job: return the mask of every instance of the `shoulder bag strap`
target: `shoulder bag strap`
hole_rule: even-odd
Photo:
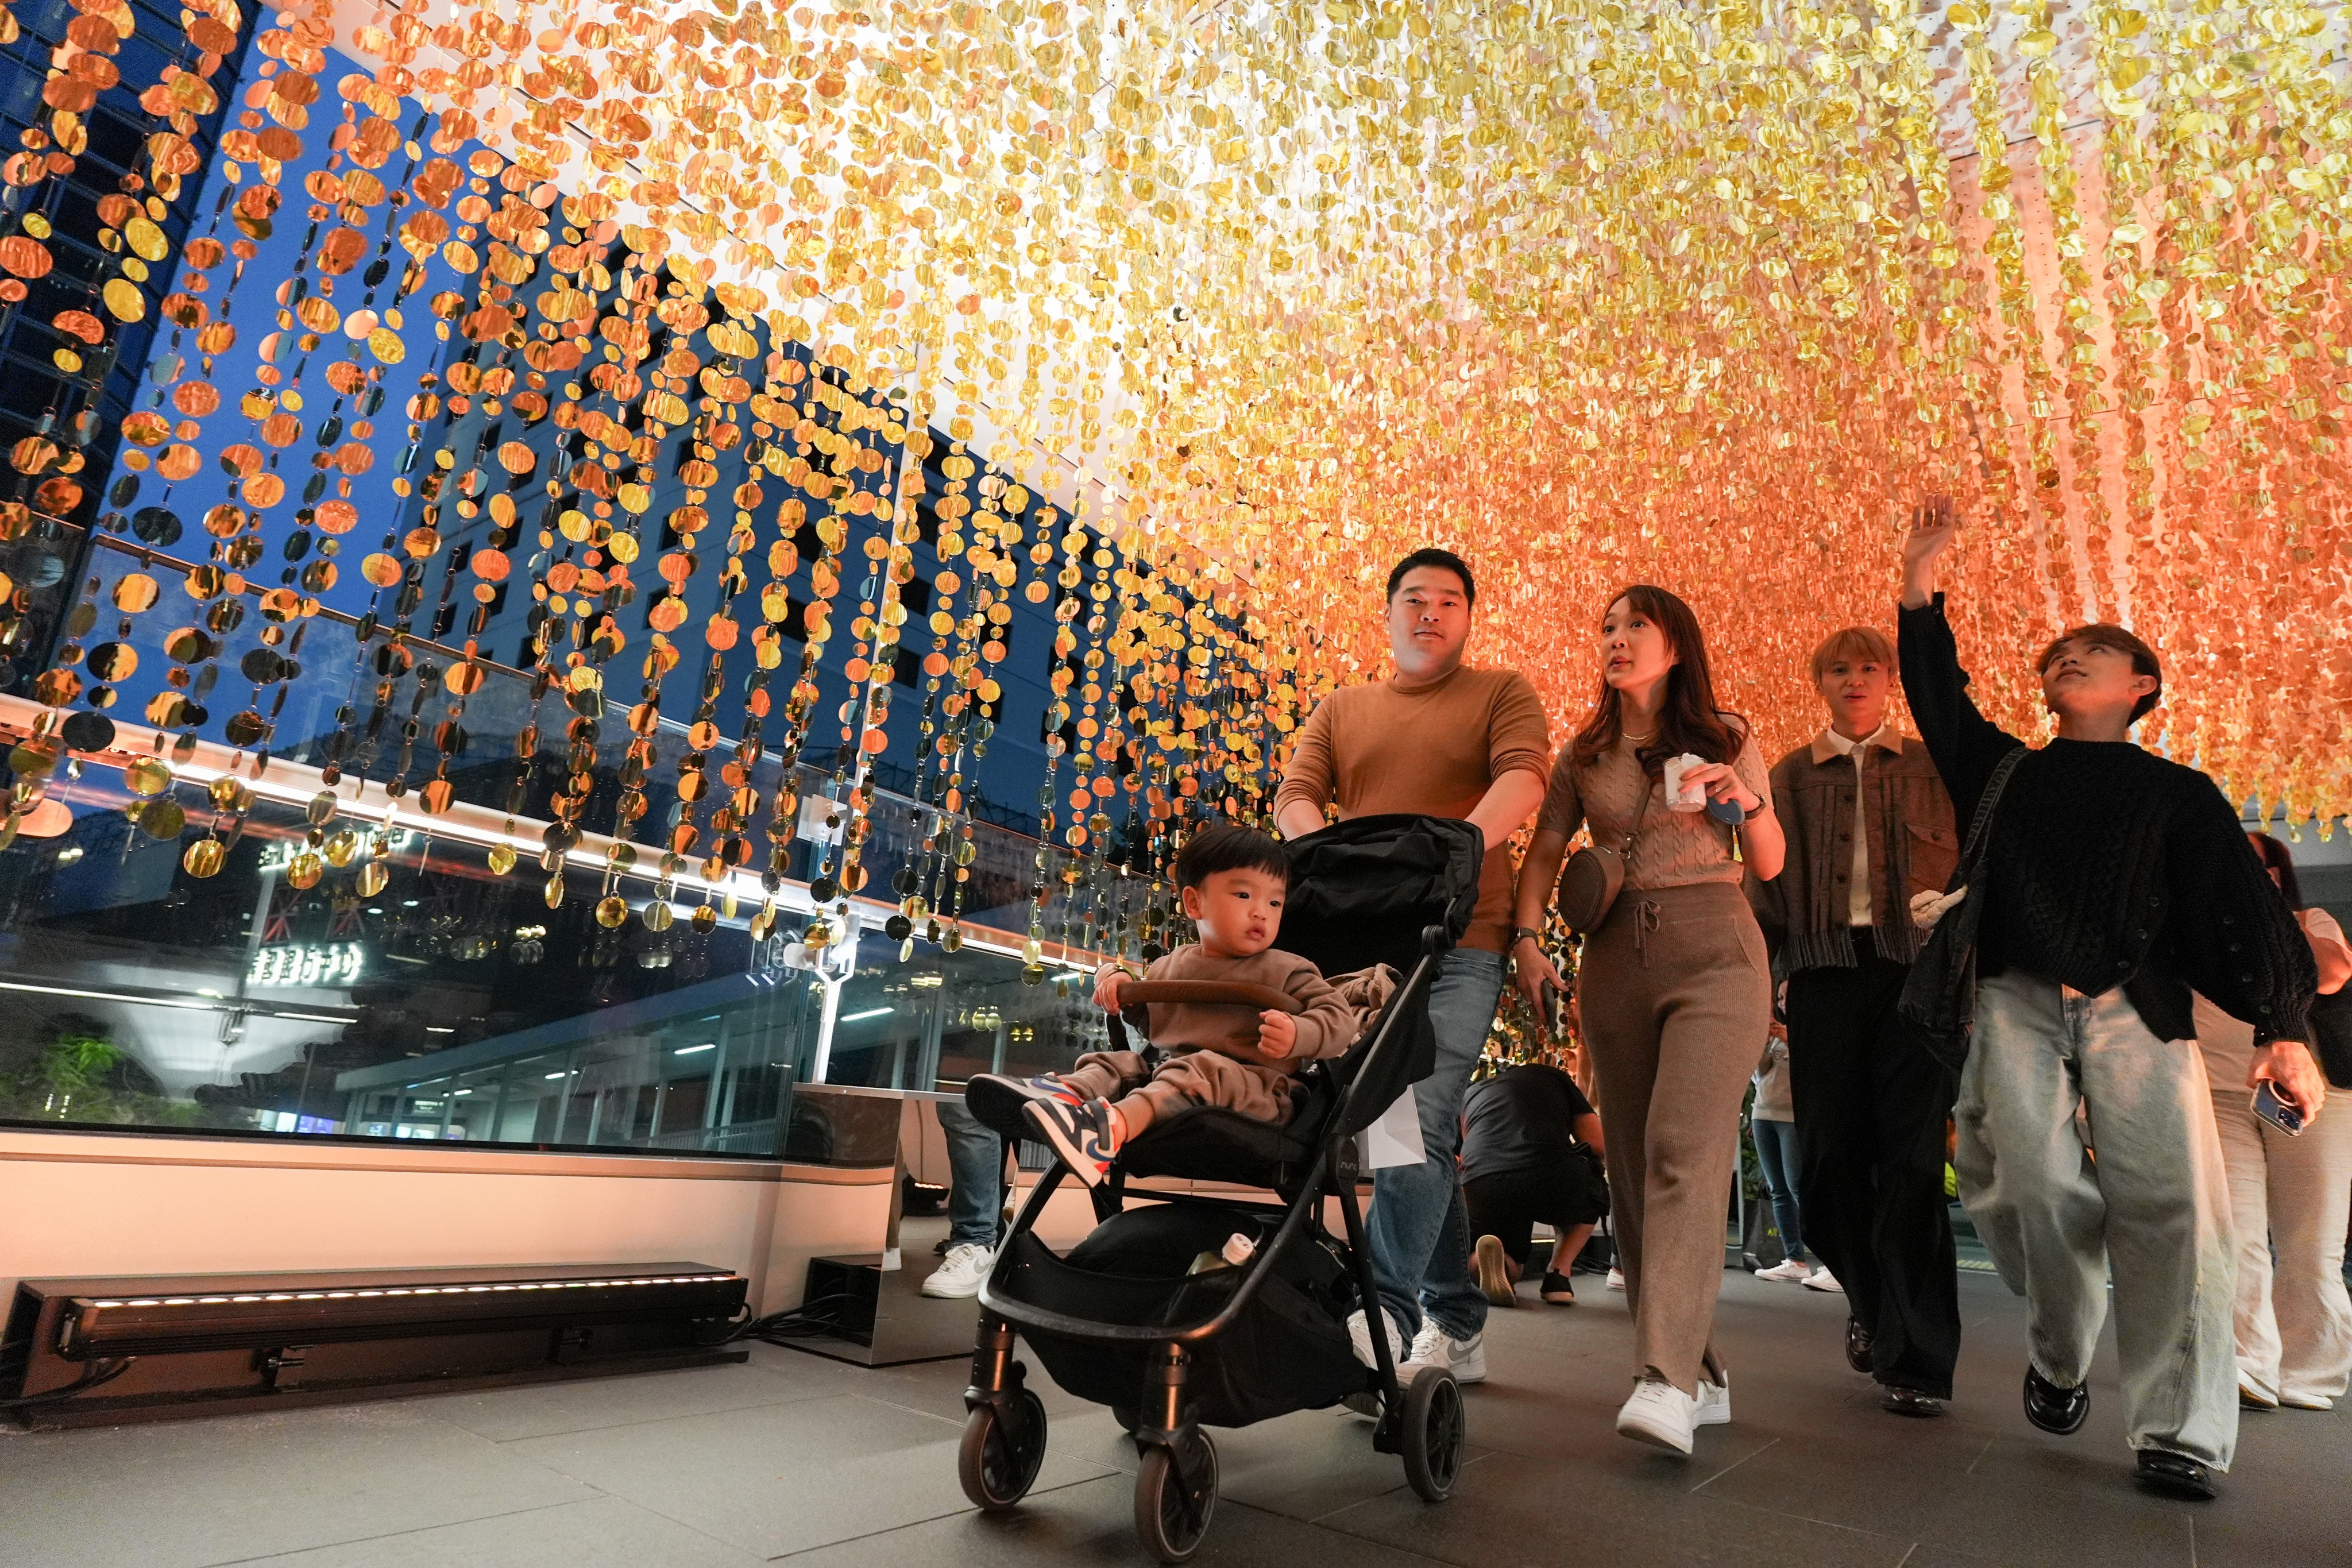
[[[1990,826],[2000,799],[2011,775],[2029,750],[2021,744],[2000,758],[1988,780],[1974,814],[1955,876],[1955,886],[1965,888],[1974,883],[1988,848]]]

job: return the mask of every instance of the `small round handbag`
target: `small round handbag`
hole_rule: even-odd
[[[1571,931],[1580,936],[1590,935],[1601,925],[1622,889],[1634,837],[1629,835],[1622,847],[1615,849],[1591,844],[1572,854],[1564,866],[1558,887],[1557,901],[1560,918]]]

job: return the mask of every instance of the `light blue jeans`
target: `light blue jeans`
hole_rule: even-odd
[[[2233,1323],[2234,1265],[2229,1187],[2201,1056],[2194,1041],[2157,1039],[2118,987],[2095,998],[2013,970],[1979,984],[1972,1046],[1958,1085],[1957,1170],[1961,1197],[2001,1279],[2028,1300],[2030,1356],[2042,1376],[2068,1388],[2085,1381],[2107,1310],[2111,1271],[2125,1423],[2131,1447],[2169,1449],[2226,1471],[2233,1454],[2239,1418]]]
[[[1470,1236],[1457,1169],[1463,1101],[1495,1017],[1505,973],[1502,954],[1458,947],[1443,955],[1428,1004],[1435,1041],[1435,1066],[1431,1075],[1412,1086],[1426,1159],[1420,1164],[1376,1171],[1368,1234],[1381,1300],[1409,1338],[1418,1332],[1424,1312],[1454,1338],[1467,1338],[1482,1331],[1489,1306],[1470,1271]]]
[[[997,1246],[1004,1193],[1003,1168],[1005,1152],[999,1134],[978,1122],[961,1100],[938,1101],[939,1119],[947,1142],[950,1184],[948,1209],[950,1221],[950,1245],[975,1244],[993,1249]]]
[[[1801,1260],[1804,1256],[1797,1178],[1801,1163],[1797,1126],[1791,1121],[1759,1118],[1752,1120],[1750,1130],[1759,1158],[1759,1167],[1772,1206],[1787,1259]]]

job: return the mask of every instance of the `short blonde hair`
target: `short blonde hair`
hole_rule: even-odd
[[[1852,626],[1834,632],[1817,647],[1812,656],[1812,678],[1818,686],[1831,664],[1840,659],[1878,663],[1891,670],[1896,667],[1896,649],[1892,640],[1879,629],[1864,626]]]

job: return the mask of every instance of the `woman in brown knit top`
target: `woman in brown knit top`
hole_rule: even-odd
[[[1724,1224],[1747,1080],[1770,1022],[1770,980],[1764,940],[1740,889],[1744,875],[1777,876],[1786,846],[1771,806],[1767,765],[1742,721],[1717,707],[1701,629],[1686,605],[1662,588],[1635,584],[1612,602],[1601,627],[1601,689],[1590,718],[1558,761],[1519,881],[1513,952],[1521,986],[1538,1006],[1560,980],[1537,940],[1571,836],[1588,826],[1595,844],[1624,854],[1623,889],[1584,947],[1580,1009],[1595,1067],[1611,1164],[1615,1232],[1635,1325],[1634,1390],[1617,1418],[1621,1435],[1687,1455],[1695,1427],[1729,1421],[1727,1375],[1709,1337],[1722,1268]],[[1672,810],[1661,784],[1665,763],[1685,754],[1702,759],[1682,775],[1745,815],[1737,829],[1707,811]]]

